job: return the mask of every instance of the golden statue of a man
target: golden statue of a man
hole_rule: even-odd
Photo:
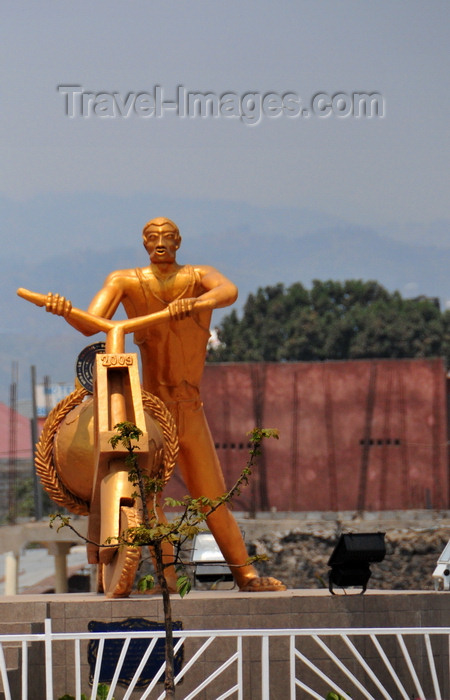
[[[181,243],[181,236],[175,223],[166,218],[154,218],[143,227],[143,241],[151,262],[147,267],[114,271],[106,279],[104,285],[91,302],[88,311],[100,317],[111,319],[121,302],[129,318],[142,316],[169,308],[171,320],[135,333],[135,341],[141,352],[144,389],[160,398],[172,413],[178,429],[179,449],[178,465],[187,488],[194,498],[204,496],[213,499],[225,493],[226,488],[222,472],[202,406],[199,389],[205,359],[212,310],[233,304],[238,294],[236,286],[216,269],[205,265],[179,265],[175,258]],[[240,589],[246,591],[284,590],[285,586],[276,579],[269,577],[260,578],[253,566],[246,564],[248,556],[240,530],[233,516],[225,504],[208,517],[207,523],[232,572]],[[168,570],[167,578],[173,587],[175,573]]]

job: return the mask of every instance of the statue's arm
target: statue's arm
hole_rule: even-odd
[[[104,286],[93,298],[88,308],[89,313],[99,317],[109,319],[113,316],[123,296],[123,291],[121,286],[113,273],[105,280]],[[60,314],[65,316],[67,322],[77,330],[88,336],[98,333],[98,329],[94,329],[81,320],[69,317],[65,314]]]
[[[123,282],[119,276],[115,273],[111,273],[106,279],[102,289],[99,290],[92,300],[88,308],[89,313],[109,319],[113,316],[119,305],[124,295]]]
[[[44,305],[47,312],[64,317],[67,323],[83,334],[89,336],[99,332],[100,328],[96,325],[92,325],[91,321],[81,310],[73,309],[71,301],[58,293],[53,293],[49,292],[46,296],[42,295],[34,295],[39,296],[46,300],[42,304],[30,299],[28,295],[21,294],[19,289],[18,294],[40,306]]]
[[[205,291],[197,298],[203,302],[211,301],[211,309],[226,307],[234,303],[238,296],[238,290],[235,284],[213,267],[204,266],[198,268],[201,276],[202,285]]]
[[[200,277],[203,290],[197,297],[178,299],[169,304],[169,309],[172,319],[181,320],[197,312],[206,311],[210,313],[216,308],[222,308],[230,305],[234,303],[238,296],[238,290],[236,286],[222,274],[214,268],[207,266],[195,267]]]

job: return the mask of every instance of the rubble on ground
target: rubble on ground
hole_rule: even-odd
[[[268,556],[269,560],[258,562],[257,567],[261,574],[274,576],[282,580],[288,588],[319,588],[328,587],[328,561],[338,540],[339,528],[332,527],[316,528],[314,532],[305,532],[305,528],[298,528],[287,531],[270,532],[248,542],[250,553]],[[372,574],[368,585],[369,589],[400,590],[434,590],[434,584],[432,575],[437,565],[437,561],[450,537],[449,528],[436,526],[427,528],[410,528],[386,529],[385,541],[386,545],[386,556],[382,562],[370,564]]]

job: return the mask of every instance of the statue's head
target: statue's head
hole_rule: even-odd
[[[173,255],[173,260],[182,240],[177,225],[170,219],[163,217],[159,217],[153,219],[146,223],[143,229],[143,243],[153,263],[158,261],[160,257],[160,262],[165,262],[167,255],[163,255],[162,248],[166,248],[168,254]]]

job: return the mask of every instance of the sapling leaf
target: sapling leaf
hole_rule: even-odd
[[[154,588],[155,583],[154,576],[153,576],[149,574],[139,580],[137,586],[139,591],[144,592],[153,588]]]
[[[181,574],[177,579],[177,591],[182,598],[190,592],[191,588],[191,583],[190,578],[185,574]]]

